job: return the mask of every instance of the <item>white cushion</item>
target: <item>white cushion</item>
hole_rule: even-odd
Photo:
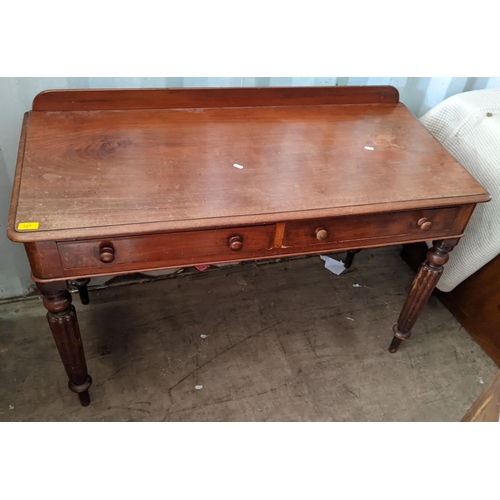
[[[421,121],[432,134],[489,192],[492,198],[490,202],[477,205],[463,236],[459,243],[451,253],[449,262],[445,265],[443,274],[436,288],[446,292],[450,291],[500,253],[500,89],[487,89],[458,94],[447,99],[436,106],[422,117]]]

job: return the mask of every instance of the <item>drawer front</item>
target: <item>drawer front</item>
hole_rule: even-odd
[[[463,222],[457,217],[460,211],[459,207],[431,210],[421,210],[393,213],[361,215],[303,221],[295,221],[286,224],[284,234],[282,248],[307,247],[319,250],[323,248],[349,247],[356,248],[356,244],[363,245],[392,242],[395,244],[399,242],[421,240],[431,240],[436,237],[442,238],[459,234],[463,231]]]
[[[68,271],[68,276],[77,271],[86,271],[90,274],[179,266],[229,261],[248,260],[265,254],[272,249],[275,225],[249,227],[161,234],[104,239],[84,240],[58,243],[58,249],[63,268]]]

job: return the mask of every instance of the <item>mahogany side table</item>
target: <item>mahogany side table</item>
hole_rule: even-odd
[[[78,394],[81,404],[88,405],[91,379],[88,373],[77,317],[67,286],[78,285],[84,302],[89,302],[85,287],[91,277],[205,264],[231,262],[376,247],[429,240],[435,241],[421,266],[395,326],[389,351],[393,353],[409,334],[441,274],[449,253],[460,239],[476,204],[490,200],[487,191],[441,146],[399,100],[397,89],[387,86],[374,87],[323,87],[44,91],[35,98],[32,111],[26,113],[23,124],[8,227],[9,239],[25,244],[33,279],[43,296],[48,321],[69,379],[69,388]]]

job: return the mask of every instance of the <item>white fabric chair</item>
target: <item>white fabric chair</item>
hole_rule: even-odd
[[[450,291],[500,253],[500,89],[487,89],[462,93],[451,97],[442,102],[429,111],[421,118],[421,122],[430,132],[490,193],[492,201],[477,205],[463,237],[450,255],[450,260],[444,267],[444,272],[436,288],[444,292]]]

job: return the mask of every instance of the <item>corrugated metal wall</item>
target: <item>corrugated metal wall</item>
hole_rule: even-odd
[[[393,85],[399,90],[401,101],[419,118],[427,111],[446,98],[461,92],[490,88],[500,88],[500,78],[475,77],[445,78],[422,78],[378,77],[374,78],[346,77],[303,77],[277,78],[269,77],[179,78],[175,77],[159,78],[0,78],[0,299],[25,294],[31,285],[29,274],[29,268],[22,245],[14,244],[7,239],[5,233],[12,182],[14,174],[19,136],[23,113],[31,108],[32,99],[40,92],[49,89],[84,88],[151,88],[174,87],[221,87],[266,86],[384,85]]]

